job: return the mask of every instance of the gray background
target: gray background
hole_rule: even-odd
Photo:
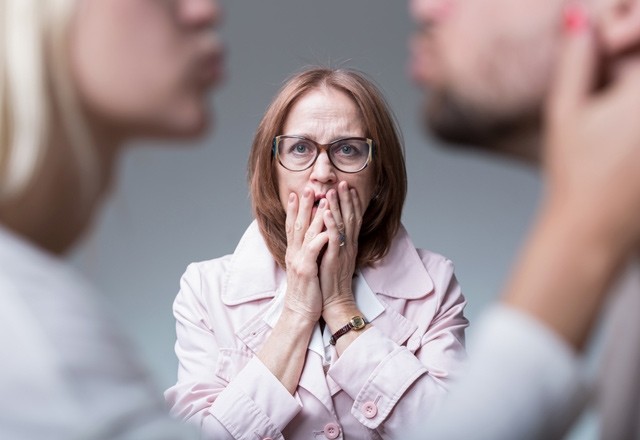
[[[541,185],[534,171],[514,163],[480,155],[445,150],[421,130],[419,111],[422,95],[407,79],[407,40],[412,28],[406,3],[386,0],[291,0],[250,2],[224,0],[225,17],[222,32],[228,46],[228,75],[226,83],[210,98],[215,114],[215,126],[208,136],[196,142],[167,144],[151,150],[152,143],[144,144],[126,154],[120,166],[120,179],[93,232],[71,258],[112,302],[117,315],[163,390],[174,382],[177,362],[173,352],[175,336],[171,305],[178,289],[179,279],[188,263],[231,253],[251,219],[246,178],[246,162],[253,133],[264,110],[286,76],[308,64],[355,67],[366,72],[380,85],[398,118],[405,139],[409,181],[409,190],[403,220],[416,245],[442,253],[452,259],[468,302],[466,312],[472,324],[467,334],[474,335],[473,321],[482,309],[498,295],[533,214]]]

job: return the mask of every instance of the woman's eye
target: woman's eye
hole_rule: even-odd
[[[360,152],[357,146],[356,146],[352,144],[341,144],[337,149],[337,153],[341,156],[351,156],[358,155]]]
[[[307,143],[305,142],[297,142],[288,147],[286,151],[290,154],[298,156],[307,155],[311,154],[313,151],[312,147]]]
[[[349,145],[343,145],[341,148],[341,152],[348,155],[348,154],[352,153],[353,147]]]

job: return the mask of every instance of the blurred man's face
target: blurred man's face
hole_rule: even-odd
[[[415,82],[429,92],[425,108],[426,123],[435,134],[446,140],[458,143],[480,145],[496,148],[505,148],[505,143],[525,150],[524,142],[519,145],[513,140],[537,134],[540,109],[546,90],[557,41],[560,36],[563,0],[410,0],[411,13],[417,27],[412,43],[411,73]],[[530,155],[528,151],[510,150],[517,155]]]

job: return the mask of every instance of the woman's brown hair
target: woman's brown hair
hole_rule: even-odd
[[[342,91],[352,98],[360,111],[365,129],[365,135],[374,141],[374,155],[370,165],[374,170],[374,194],[364,215],[358,246],[357,267],[371,265],[385,256],[399,227],[407,189],[407,181],[403,147],[397,123],[380,90],[362,73],[348,69],[308,68],[290,77],[284,84],[268,108],[257,129],[253,142],[248,164],[248,177],[254,214],[258,222],[260,230],[271,253],[280,266],[285,268],[285,257],[287,245],[285,226],[286,215],[279,197],[275,167],[279,166],[272,156],[273,138],[281,133],[290,110],[297,100],[310,90],[327,87]]]

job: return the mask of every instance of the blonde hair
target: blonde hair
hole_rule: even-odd
[[[372,265],[386,255],[399,228],[402,212],[407,190],[407,179],[402,138],[395,118],[378,87],[362,73],[351,69],[335,69],[319,67],[311,67],[293,75],[286,81],[269,106],[258,127],[253,142],[248,165],[248,177],[254,214],[269,250],[280,266],[284,268],[286,250],[285,213],[279,198],[274,160],[272,154],[272,142],[275,136],[281,133],[288,114],[297,100],[307,92],[322,87],[329,87],[346,93],[359,108],[365,126],[366,136],[374,140],[375,147],[373,161],[369,166],[373,168],[374,180],[374,195],[364,215],[356,263],[358,267]]]
[[[19,197],[33,182],[52,144],[49,140],[52,132],[52,124],[60,123],[69,142],[64,147],[73,149],[79,171],[88,177],[83,179],[85,192],[89,195],[92,177],[97,169],[86,124],[77,99],[70,72],[69,43],[71,22],[79,0],[0,0],[0,206],[7,201]]]

